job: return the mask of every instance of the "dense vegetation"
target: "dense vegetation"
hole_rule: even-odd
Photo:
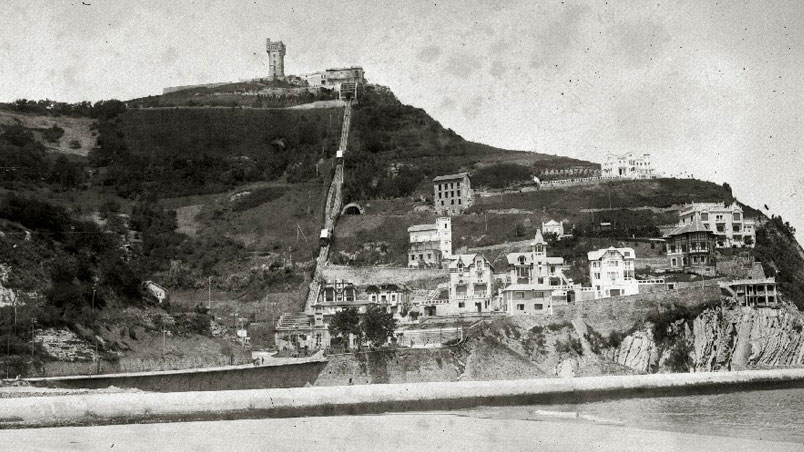
[[[498,188],[503,188],[515,184],[530,181],[533,174],[533,170],[518,164],[508,163],[501,163],[480,168],[472,173],[471,178],[474,187]]]
[[[400,103],[388,89],[369,85],[360,95],[360,101],[355,107],[350,136],[349,151],[345,163],[344,197],[346,202],[369,199],[406,197],[416,193],[432,197],[430,182],[434,176],[464,171],[471,171],[478,162],[494,162],[498,159],[519,159],[531,162],[559,160],[563,158],[532,153],[508,151],[466,141],[450,129],[446,129],[423,110]]]
[[[788,222],[784,222],[780,216],[772,216],[770,220],[756,230],[756,244],[754,250],[757,258],[763,265],[766,275],[775,276],[780,290],[794,302],[799,309],[804,310],[804,258],[801,254],[801,249],[795,238],[795,229]]]
[[[90,164],[106,168],[103,184],[112,188],[122,196],[132,198],[150,191],[160,197],[219,192],[247,182],[274,180],[286,175],[289,182],[299,182],[317,178],[316,164],[333,153],[339,136],[341,110],[294,111],[270,110],[198,109],[194,110],[129,110],[113,120],[100,121],[98,147],[89,153]]]

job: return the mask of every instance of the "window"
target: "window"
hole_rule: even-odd
[[[465,306],[465,302],[462,301],[458,303],[458,307],[460,308],[464,308]]]
[[[700,218],[701,216],[701,221],[707,221],[709,220],[708,213],[701,213]]]
[[[394,302],[396,301],[396,294],[391,294],[391,301]]]
[[[741,221],[741,213],[736,213],[736,211],[733,215],[733,220],[736,221]]]
[[[534,304],[534,309],[537,310],[542,310],[543,308],[543,304]]]
[[[441,206],[444,206],[445,204],[443,200],[441,202]]]
[[[380,301],[383,302],[387,302],[387,295],[384,294],[380,296]]]
[[[428,260],[431,259],[431,253],[427,253],[427,258]]]
[[[538,280],[538,284],[544,284],[544,279],[543,277],[539,277]]]
[[[462,201],[459,197],[458,201],[458,205],[461,205],[462,203]]]
[[[681,250],[682,252],[686,252],[687,250],[687,246],[686,244],[682,244],[681,246]]]
[[[514,295],[516,299],[523,299],[524,297],[524,292],[520,291],[516,291]]]
[[[524,311],[524,304],[517,304],[517,310],[522,311]]]
[[[415,254],[411,254],[410,256],[410,260],[415,260]]]
[[[600,279],[600,273],[594,273],[594,279]]]
[[[371,302],[376,302],[377,300],[377,296],[376,294],[372,294],[371,297]]]
[[[453,199],[450,200],[451,205],[454,205],[455,204],[455,200]]]

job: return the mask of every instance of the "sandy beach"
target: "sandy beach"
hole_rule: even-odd
[[[140,451],[171,450],[215,451],[316,450],[361,451],[484,450],[639,451],[793,451],[804,450],[804,446],[800,444],[645,430],[620,426],[571,421],[545,421],[479,418],[461,413],[423,413],[223,421],[6,430],[0,432],[0,440],[5,450],[24,451],[103,451],[113,450]]]

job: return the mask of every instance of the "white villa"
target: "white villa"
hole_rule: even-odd
[[[408,267],[441,267],[443,262],[452,259],[452,239],[451,221],[450,217],[441,217],[437,219],[435,224],[426,224],[409,226],[408,230],[409,236]]]
[[[630,295],[639,294],[638,282],[635,278],[635,262],[636,256],[633,248],[618,248],[610,247],[606,249],[601,249],[587,253],[589,264],[590,279],[592,287],[596,293],[595,298],[603,298],[613,296]]]
[[[554,220],[550,220],[547,222],[542,222],[541,230],[543,234],[555,234],[559,240],[564,235],[564,229],[563,222],[558,222]]]
[[[568,304],[568,290],[572,290],[574,286],[571,280],[564,275],[565,263],[562,257],[547,257],[547,244],[542,235],[541,230],[537,230],[535,237],[531,244],[531,251],[527,253],[509,253],[506,257],[510,269],[505,279],[506,286],[502,291],[502,301],[508,314],[517,315],[541,314],[549,312],[552,306],[559,304]]]
[[[449,265],[449,305],[438,308],[439,314],[448,315],[466,313],[480,313],[495,310],[495,306],[491,303],[494,297],[494,288],[493,267],[486,257],[479,253],[473,254],[463,254],[455,255]]]
[[[735,202],[728,206],[723,203],[692,203],[684,206],[679,215],[679,226],[691,224],[697,219],[702,223],[704,227],[715,234],[715,243],[717,248],[746,247],[754,247],[756,235],[756,225],[754,220],[745,218],[742,207]]]
[[[605,178],[644,179],[653,179],[658,177],[654,172],[650,155],[647,153],[640,155],[630,152],[625,154],[620,155],[609,153],[606,159],[602,164],[601,176]]]

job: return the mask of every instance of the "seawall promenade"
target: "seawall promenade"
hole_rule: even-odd
[[[386,412],[449,410],[484,405],[518,405],[581,402],[614,398],[663,396],[791,387],[804,387],[804,369],[785,369],[732,372],[565,378],[374,385],[195,392],[90,394],[6,399],[0,406],[0,424],[2,428],[174,421],[360,414]]]

